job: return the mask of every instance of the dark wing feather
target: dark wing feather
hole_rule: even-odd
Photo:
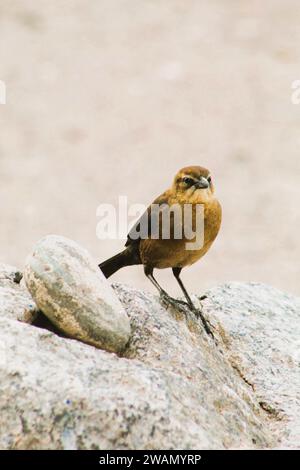
[[[142,215],[136,222],[130,230],[128,234],[126,243],[125,244],[126,247],[133,245],[139,245],[141,238],[135,238],[134,235],[138,232],[140,233],[141,224],[146,224],[143,226],[148,227],[148,230],[145,238],[150,235],[150,230],[157,227],[151,227],[151,207],[150,205]],[[162,194],[154,200],[152,204],[157,204],[160,206],[168,203],[169,199],[169,192],[167,191]]]

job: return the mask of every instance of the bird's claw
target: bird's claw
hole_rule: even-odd
[[[205,295],[202,295],[199,299],[200,301],[204,300],[208,298],[208,296],[204,294]]]
[[[214,340],[214,335],[210,326],[208,322],[205,318],[201,310],[198,310],[197,313],[195,311],[195,315],[199,318],[201,319],[203,326],[207,334],[211,336]]]
[[[178,310],[186,314],[187,310],[188,309],[192,311],[196,317],[201,319],[204,328],[207,334],[214,338],[214,335],[208,322],[205,318],[202,312],[202,309],[196,308],[194,304],[192,303],[188,303],[184,301],[176,299],[173,298],[166,293],[161,293],[160,298],[162,302],[166,305],[170,305],[177,309]]]
[[[197,308],[192,302],[190,305],[190,309],[192,310],[196,317],[201,319],[203,326],[207,334],[211,336],[214,340],[214,335],[208,321],[206,319],[203,314],[202,309],[202,304],[200,304],[201,306],[201,308]]]
[[[189,308],[189,305],[185,302],[184,301],[173,298],[166,293],[161,293],[160,298],[162,302],[163,303],[168,306],[169,305],[170,305],[184,313],[186,313],[187,308]]]

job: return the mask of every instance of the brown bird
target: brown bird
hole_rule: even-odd
[[[207,332],[212,333],[201,311],[195,307],[180,277],[182,268],[191,265],[201,258],[209,249],[218,234],[221,222],[222,214],[221,206],[215,196],[214,185],[209,171],[201,166],[190,166],[181,169],[176,175],[171,188],[159,196],[141,217],[130,231],[123,251],[100,264],[99,267],[107,278],[124,266],[143,264],[145,274],[158,290],[163,301],[177,307],[181,304],[187,305],[200,316]],[[167,268],[172,268],[173,273],[188,303],[171,298],[159,284],[153,275],[154,268],[162,269]],[[165,238],[163,223],[164,216],[169,209],[170,230]],[[197,226],[197,207],[203,207],[204,225]],[[188,248],[187,243],[194,243],[202,234],[202,243],[193,249]],[[193,233],[187,238],[185,227],[189,224]],[[182,217],[176,217],[176,212],[171,210],[174,206]],[[158,208],[159,212],[155,219],[153,208]],[[190,218],[185,211],[186,207],[190,208]]]

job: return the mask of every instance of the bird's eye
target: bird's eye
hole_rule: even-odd
[[[184,183],[188,185],[193,185],[194,183],[194,179],[189,177],[184,177],[183,180]]]
[[[212,180],[211,176],[208,176],[207,179],[208,183],[211,184]]]

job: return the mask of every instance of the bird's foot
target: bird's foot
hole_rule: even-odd
[[[165,304],[167,306],[171,306],[180,311],[186,314],[187,309],[189,309],[189,306],[187,302],[177,299],[174,298],[170,296],[165,292],[162,292],[160,295],[160,299],[164,305]]]
[[[189,307],[196,317],[201,319],[203,326],[207,334],[211,336],[214,340],[214,335],[210,325],[208,321],[206,319],[203,314],[203,308],[201,304],[200,303],[201,307],[199,308],[198,308],[191,302],[190,304],[189,302]]]
[[[170,296],[164,291],[160,295],[160,299],[163,304],[167,306],[171,306],[180,311],[186,315],[188,310],[192,311],[196,317],[201,319],[204,328],[207,334],[211,336],[214,340],[214,335],[210,326],[208,322],[205,318],[202,312],[202,307],[198,308],[191,302],[187,302],[174,298]]]
[[[214,335],[210,325],[209,323],[204,316],[201,309],[196,309],[195,313],[196,317],[201,319],[203,326],[207,334],[211,336],[214,340]]]

